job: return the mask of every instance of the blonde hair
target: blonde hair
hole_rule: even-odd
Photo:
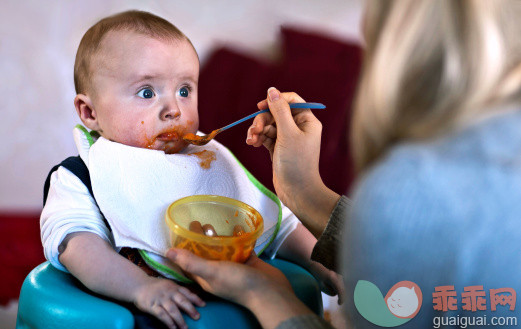
[[[94,24],[83,36],[77,51],[74,68],[74,81],[77,94],[84,93],[88,90],[92,72],[91,62],[93,58],[99,50],[102,39],[109,31],[131,31],[160,39],[164,39],[181,40],[185,39],[189,42],[191,41],[175,26],[166,20],[150,13],[142,11],[131,10],[107,17]]]
[[[409,0],[389,1],[371,0],[367,5],[364,25],[366,41],[366,49],[362,75],[356,100],[351,139],[354,159],[358,170],[364,169],[386,153],[389,148],[402,141],[432,138],[456,129],[492,107],[512,101],[520,97],[521,75],[521,23],[518,6],[515,1],[503,0],[486,1],[476,0],[453,1]]]

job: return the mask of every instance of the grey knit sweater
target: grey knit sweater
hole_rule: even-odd
[[[507,305],[496,304],[496,311],[492,310],[491,289],[512,288],[517,294],[521,293],[521,110],[509,110],[480,121],[449,136],[425,142],[403,144],[392,149],[384,159],[363,176],[354,190],[352,210],[339,213],[337,208],[329,221],[346,221],[341,254],[342,271],[346,286],[346,312],[356,328],[382,328],[373,325],[361,316],[355,308],[353,300],[354,289],[358,280],[366,280],[375,284],[384,296],[395,283],[406,280],[415,282],[421,289],[423,296],[421,309],[415,317],[398,328],[433,328],[438,322],[442,328],[460,328],[455,325],[442,325],[450,320],[469,323],[479,318],[486,320],[490,327],[498,328],[502,326],[491,326],[493,321],[517,321],[517,325],[503,326],[508,329],[521,326],[521,302],[512,312]],[[433,294],[438,286],[455,286],[456,310],[436,311]],[[472,286],[483,286],[486,310],[465,310],[464,290]],[[281,324],[279,328],[292,328],[290,320]],[[330,244],[319,240],[317,247]],[[314,255],[327,253],[315,249]],[[330,222],[329,227],[339,224]],[[468,328],[482,328],[476,325]],[[314,328],[324,327],[315,324]],[[331,240],[327,235],[323,239]]]

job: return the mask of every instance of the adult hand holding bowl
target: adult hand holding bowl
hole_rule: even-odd
[[[165,216],[166,223],[170,229],[170,234],[172,247],[186,249],[203,258],[211,260],[226,260],[243,263],[250,257],[257,239],[263,233],[263,220],[258,211],[244,203],[237,200],[225,197],[212,195],[194,195],[177,200],[168,207]]]

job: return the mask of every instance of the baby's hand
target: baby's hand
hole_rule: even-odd
[[[181,314],[180,309],[187,313],[192,319],[197,320],[200,316],[193,304],[201,307],[205,305],[204,301],[186,288],[181,286],[170,280],[166,279],[150,277],[149,283],[137,288],[134,300],[134,304],[141,310],[157,317],[170,328],[188,328]]]
[[[338,295],[338,304],[343,304],[344,289],[344,285],[342,276],[335,272],[328,269],[321,264],[317,262],[312,261],[311,267],[309,269],[312,275],[319,281],[319,285],[322,291],[328,295],[333,296]]]

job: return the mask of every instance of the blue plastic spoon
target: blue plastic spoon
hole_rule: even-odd
[[[201,146],[206,144],[212,140],[217,134],[254,117],[262,113],[269,112],[269,108],[264,110],[260,110],[243,118],[224,127],[214,130],[209,134],[199,136],[194,134],[188,134],[182,137],[184,141],[196,145]],[[324,109],[327,107],[320,103],[293,103],[289,105],[291,109]]]

